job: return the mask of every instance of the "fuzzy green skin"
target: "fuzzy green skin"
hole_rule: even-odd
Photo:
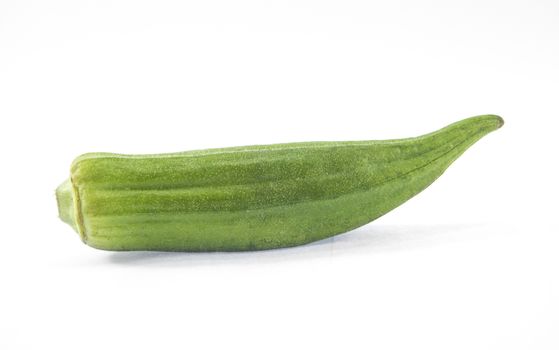
[[[446,168],[470,146],[486,134],[502,126],[503,121],[499,116],[485,115],[462,120],[436,132],[415,138],[381,141],[315,142],[229,148],[156,155],[123,155],[104,153],[93,153],[80,156],[72,163],[70,179],[57,189],[60,217],[78,231],[84,242],[93,247],[108,250],[213,251],[242,251],[278,248],[300,245],[342,233],[366,224],[400,205],[424,189],[442,174]]]

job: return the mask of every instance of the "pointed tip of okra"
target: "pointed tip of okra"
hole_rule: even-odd
[[[480,115],[464,119],[452,124],[448,127],[463,127],[480,128],[484,130],[491,131],[496,130],[500,128],[504,125],[504,119],[498,115],[490,114]]]
[[[497,115],[488,114],[484,115],[480,115],[460,120],[436,131],[418,137],[415,139],[422,139],[444,134],[448,135],[455,134],[455,141],[460,139],[457,135],[463,135],[474,140],[478,140],[487,134],[500,128],[504,125],[504,119]]]
[[[484,135],[500,128],[505,124],[503,118],[497,115],[489,114],[484,115],[480,115],[460,120],[445,127],[431,134],[436,134],[442,132],[470,132],[473,134]]]
[[[505,123],[504,119],[502,117],[495,115],[495,116],[498,120],[498,128],[502,127]]]
[[[501,128],[504,124],[505,123],[503,118],[498,115],[489,114],[487,115],[481,116],[479,117],[484,117],[489,120],[491,120],[493,121],[495,126],[495,130]]]

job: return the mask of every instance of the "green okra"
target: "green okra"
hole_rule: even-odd
[[[400,205],[430,185],[456,159],[470,146],[485,135],[503,125],[503,119],[494,115],[485,115],[466,119],[429,134],[413,138],[380,141],[312,142],[227,148],[154,155],[126,155],[106,153],[89,153],[78,157],[72,164],[69,179],[56,189],[60,217],[77,231],[84,242],[93,247],[108,250],[215,251],[243,251],[296,246],[340,234],[368,223]]]

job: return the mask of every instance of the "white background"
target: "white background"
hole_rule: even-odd
[[[0,1],[0,144],[1,159],[0,348],[5,349],[415,349],[559,349],[559,226],[557,222],[557,169],[559,101],[559,4],[556,0],[496,1],[214,1],[44,1],[4,0]],[[506,125],[477,143],[426,191],[382,218],[350,233],[303,247],[273,251],[228,254],[116,253],[96,250],[83,245],[76,234],[58,219],[53,189],[67,177],[71,160],[83,152],[155,153],[228,146],[299,141],[383,139],[414,136],[435,130],[465,117],[488,113],[503,115]]]

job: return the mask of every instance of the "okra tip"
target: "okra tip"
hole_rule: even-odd
[[[493,117],[496,123],[496,129],[497,129],[501,128],[504,124],[505,123],[503,118],[497,115],[488,115],[489,117]]]

